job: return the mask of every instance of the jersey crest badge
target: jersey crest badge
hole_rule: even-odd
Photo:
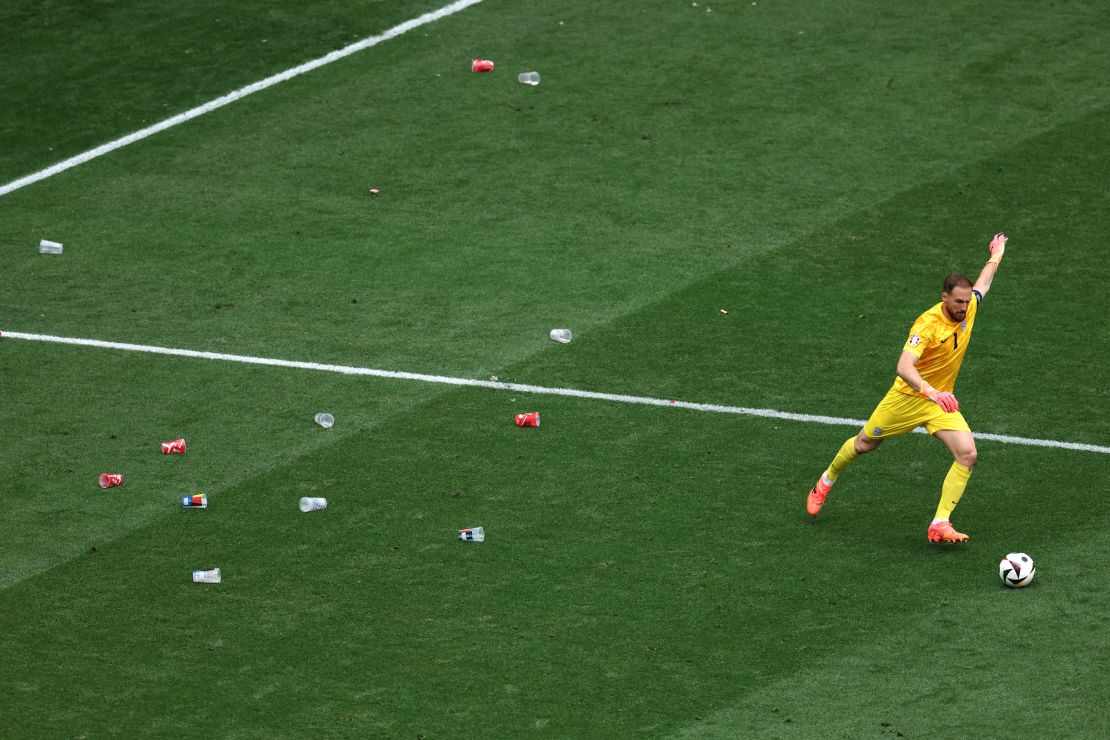
[[[966,319],[961,322],[961,331],[965,331],[966,332],[967,327],[967,323]]]
[[[909,345],[915,347],[921,342],[921,338],[919,334],[915,333],[909,338]]]

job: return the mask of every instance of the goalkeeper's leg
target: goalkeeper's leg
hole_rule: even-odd
[[[845,441],[830,465],[818,480],[807,496],[807,512],[812,515],[817,515],[833,485],[846,467],[860,455],[875,450],[881,442],[881,439],[875,439],[867,435],[862,429],[859,434]]]
[[[971,474],[971,470],[977,461],[977,451],[972,433],[961,429],[936,430],[935,436],[943,442],[953,454],[954,460],[943,483],[940,501],[928,532],[928,540],[939,542],[967,542],[968,536],[955,530],[950,521],[952,513],[962,496]]]

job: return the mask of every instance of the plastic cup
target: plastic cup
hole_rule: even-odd
[[[515,415],[515,422],[518,427],[540,427],[540,414],[537,410],[533,412],[528,412]]]
[[[186,442],[184,438],[177,439],[162,443],[161,447],[163,455],[174,454],[186,454]]]
[[[519,73],[518,78],[519,82],[525,84],[532,86],[536,86],[540,84],[540,76],[538,72],[534,71],[527,72]]]
[[[463,541],[484,542],[484,527],[477,527],[475,528],[471,528],[458,530],[458,539]]]
[[[39,249],[41,254],[63,254],[63,244],[49,240],[44,239],[40,240]]]
[[[195,494],[181,497],[181,502],[182,508],[190,509],[191,508],[199,509],[208,507],[207,495],[203,494]]]
[[[554,341],[562,343],[569,343],[572,339],[572,334],[569,329],[561,328],[551,330],[549,336]]]
[[[317,424],[326,429],[331,428],[334,424],[335,420],[332,414],[324,412],[315,413],[314,419]]]
[[[218,568],[207,570],[196,570],[192,572],[192,579],[194,583],[221,583],[222,579],[221,570]]]
[[[299,504],[300,511],[308,513],[307,512],[326,509],[327,505],[327,501],[326,498],[318,497],[301,497]]]
[[[98,483],[101,488],[105,489],[121,485],[124,479],[121,474],[109,473],[103,473],[98,476]]]

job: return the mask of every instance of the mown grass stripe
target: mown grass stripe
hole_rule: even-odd
[[[366,376],[450,385],[486,388],[544,395],[553,395],[632,404],[671,407],[705,412],[733,414],[828,425],[861,427],[866,421],[841,417],[796,413],[770,409],[691,402],[632,395],[543,386],[341,365],[202,351],[90,339],[16,332],[0,332],[0,336],[7,338],[212,360],[327,372],[359,376]],[[1110,455],[1110,446],[986,433],[975,433],[975,438],[1009,444],[1056,448]],[[914,432],[927,433],[923,428],[917,428]]]
[[[62,161],[44,169],[0,186],[0,196],[5,195],[170,128],[193,119],[265,89],[379,44],[422,26],[465,9],[482,1],[480,0],[458,0],[450,4],[399,24],[379,35],[368,37],[318,58],[281,72],[233,91],[201,105]]]

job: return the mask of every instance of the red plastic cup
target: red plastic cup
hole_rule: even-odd
[[[162,443],[162,454],[166,455],[171,454],[186,454],[186,442],[184,438],[182,438]]]
[[[492,60],[474,59],[472,61],[472,72],[488,72],[494,70],[494,64]]]
[[[101,488],[106,489],[121,485],[123,481],[123,477],[121,474],[109,473],[104,473],[99,475],[98,482]]]
[[[536,427],[540,427],[540,414],[537,410],[533,412],[523,413],[515,415],[515,422],[518,427],[523,427],[527,426]]]

